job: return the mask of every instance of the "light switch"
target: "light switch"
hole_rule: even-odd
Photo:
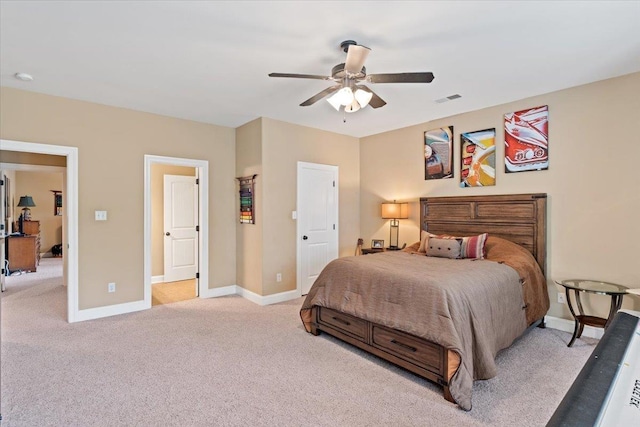
[[[96,210],[95,213],[95,220],[98,221],[106,221],[107,219],[107,211],[100,211]]]

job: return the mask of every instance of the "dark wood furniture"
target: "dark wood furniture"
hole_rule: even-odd
[[[574,319],[575,324],[573,336],[568,344],[568,348],[572,346],[576,339],[581,337],[585,325],[607,329],[617,311],[620,310],[623,300],[628,288],[624,286],[606,282],[578,279],[560,280],[556,280],[555,283],[565,288],[566,298],[569,309]],[[610,310],[607,319],[599,317],[585,314],[580,296],[582,292],[590,293],[608,296],[611,298]],[[578,314],[575,313],[569,291],[573,291],[574,297],[578,310]]]
[[[37,268],[37,258],[36,251],[37,249],[36,236],[26,235],[11,235],[6,238],[6,246],[7,258],[9,262],[9,272],[20,271],[35,272]]]
[[[378,253],[384,252],[386,250],[383,248],[363,248],[361,251],[362,255],[364,255]]]
[[[446,197],[420,198],[420,220],[421,228],[435,234],[445,233],[462,236],[479,234],[485,232],[519,244],[531,252],[544,272],[546,263],[546,194],[517,194],[511,195]],[[310,332],[315,335],[325,332],[377,356],[393,363],[442,386],[445,399],[453,401],[449,388],[450,370],[448,350],[439,344],[396,330],[343,313],[315,305],[312,310],[313,323]]]
[[[376,248],[363,248],[361,251],[362,255],[377,253],[379,253],[387,251],[398,251],[404,249],[405,246],[406,247],[406,243],[403,247],[396,247]]]
[[[9,235],[6,239],[6,256],[9,262],[9,268],[10,272],[18,271],[35,272],[40,260],[40,221],[23,221],[22,228],[23,235]]]
[[[41,249],[40,228],[40,221],[23,221],[23,226],[22,233],[36,237],[36,266],[39,265]]]

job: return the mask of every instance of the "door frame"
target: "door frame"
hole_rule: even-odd
[[[335,174],[335,187],[334,200],[336,224],[336,231],[335,250],[339,257],[339,253],[339,171],[339,167],[335,165],[331,165],[298,161],[297,164],[296,187],[296,235],[296,287],[297,295],[302,297],[301,283],[302,285],[302,270],[301,266],[302,258],[302,249],[300,243],[302,239],[303,233],[301,229],[301,221],[299,221],[298,213],[300,212],[301,190],[299,183],[302,169],[306,167],[311,167],[331,171]]]
[[[81,320],[79,315],[78,280],[78,191],[78,147],[63,146],[21,141],[0,139],[1,150],[62,156],[66,157],[66,171],[63,175],[63,180],[66,178],[64,208],[66,232],[67,239],[63,261],[65,265],[67,293],[67,322],[72,323]]]
[[[144,308],[151,308],[152,304],[151,229],[151,168],[153,164],[161,164],[192,167],[196,168],[196,176],[199,180],[198,191],[198,213],[199,217],[198,250],[198,270],[199,276],[196,280],[198,284],[198,298],[205,298],[208,293],[208,281],[209,264],[208,245],[208,205],[208,161],[204,160],[190,159],[150,155],[144,155]]]

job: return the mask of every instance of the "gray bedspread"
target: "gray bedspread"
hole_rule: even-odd
[[[495,355],[502,349],[506,348],[525,331],[528,325],[520,273],[508,265],[488,260],[455,260],[431,257],[404,251],[336,259],[327,265],[312,287],[301,308],[301,316],[309,332],[310,308],[315,305],[330,308],[418,336],[439,344],[459,354],[461,361],[449,384],[451,394],[459,406],[467,410],[471,410],[471,392],[474,379],[489,379],[496,375]]]

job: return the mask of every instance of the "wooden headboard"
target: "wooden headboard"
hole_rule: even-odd
[[[528,249],[536,259],[542,270],[546,275],[546,193],[530,194],[441,197],[426,197],[420,199],[420,219],[421,229],[434,234],[448,234],[462,236],[474,235],[486,232],[491,236],[497,236],[514,242]]]

